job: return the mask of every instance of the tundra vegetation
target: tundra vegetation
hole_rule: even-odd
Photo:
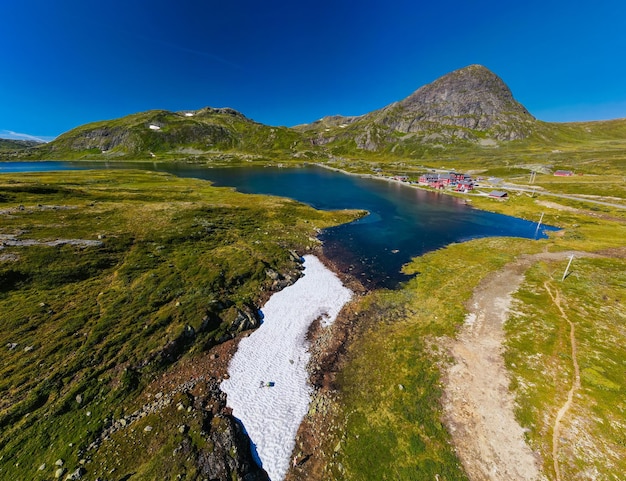
[[[184,360],[202,357],[211,348],[239,333],[246,316],[254,318],[259,302],[268,296],[276,281],[298,272],[292,249],[302,253],[317,246],[316,230],[354,219],[357,212],[320,212],[291,200],[235,193],[232,189],[212,187],[208,182],[140,171],[79,171],[57,173],[2,175],[0,179],[0,347],[0,479],[50,479],[57,470],[83,470],[85,479],[117,479],[131,473],[146,480],[183,474],[194,480],[196,453],[212,449],[207,432],[220,429],[221,418],[199,419],[187,394],[180,392],[162,409],[147,412],[133,424],[133,434],[112,432],[110,442],[102,442],[102,434],[120,420],[158,399],[150,384]],[[187,452],[177,458],[171,454],[186,439]]]
[[[477,207],[536,220],[544,213],[543,222],[563,228],[541,241],[491,238],[452,245],[419,257],[405,267],[405,271],[416,276],[397,290],[371,293],[358,306],[361,331],[351,346],[340,379],[340,395],[334,424],[342,427],[328,443],[327,475],[332,479],[372,480],[389,479],[467,479],[450,444],[449,434],[443,426],[441,403],[443,366],[450,362],[445,346],[463,323],[470,297],[483,278],[523,254],[572,250],[598,254],[600,258],[574,258],[570,274],[561,282],[567,261],[542,262],[531,268],[515,297],[511,315],[506,327],[505,358],[510,377],[510,387],[516,397],[518,421],[527,432],[527,442],[543,461],[543,471],[548,479],[619,479],[625,470],[626,448],[624,441],[624,379],[626,306],[624,302],[626,262],[626,212],[619,206],[624,204],[623,183],[614,190],[610,187],[620,184],[623,153],[607,159],[598,153],[579,154],[580,159],[563,164],[584,176],[572,178],[556,178],[546,173],[537,176],[537,182],[551,192],[578,193],[576,181],[581,179],[586,195],[575,199],[555,198],[533,192],[512,192],[507,201],[465,196]],[[569,322],[574,324],[581,383],[554,439],[555,420],[575,380]],[[511,167],[499,167],[496,174],[511,183],[529,182],[511,162]],[[491,159],[457,159],[454,165],[472,165],[473,169],[489,171]],[[612,207],[587,203],[588,198],[618,204]],[[431,164],[440,167],[445,163],[439,159]],[[522,159],[515,156],[515,164],[521,165]]]
[[[149,426],[155,430],[149,441],[117,436],[115,445],[104,445],[89,459],[85,449],[113,420],[139,409],[153,380],[177,363],[161,354],[165,346],[191,328],[196,336],[177,356],[200,356],[227,333],[240,312],[253,305],[270,282],[266,271],[285,272],[293,268],[287,250],[314,246],[315,229],[352,219],[355,214],[318,212],[294,202],[259,196],[245,196],[201,182],[154,173],[97,171],[2,176],[3,240],[38,241],[37,245],[6,246],[2,251],[2,280],[3,346],[2,467],[4,474],[46,479],[56,458],[63,458],[68,466],[87,458],[101,466],[151,479],[158,471],[194,476],[194,463],[176,463],[164,457],[187,435],[197,449],[207,448],[202,425],[173,408],[139,421],[135,433]],[[532,268],[516,296],[505,355],[518,405],[518,420],[528,432],[528,444],[542,456],[545,475],[554,480],[553,445],[554,420],[572,383],[568,324],[543,285],[559,289],[563,310],[576,327],[581,385],[561,426],[558,456],[562,479],[595,473],[601,480],[622,474],[626,455],[621,433],[623,378],[616,374],[626,360],[623,345],[624,242],[626,225],[623,208],[586,203],[588,199],[624,204],[620,179],[624,156],[617,151],[575,150],[559,163],[544,163],[563,153],[540,155],[510,148],[500,150],[507,162],[498,165],[497,152],[473,150],[422,162],[409,161],[333,160],[324,164],[368,174],[375,165],[395,174],[445,166],[501,177],[505,182],[528,187],[529,171],[537,171],[536,192],[512,192],[505,203],[479,196],[464,196],[477,207],[535,220],[563,228],[546,240],[486,239],[453,245],[420,257],[405,268],[416,276],[397,290],[373,292],[356,301],[359,323],[338,381],[340,388],[331,431],[323,446],[325,479],[466,479],[441,416],[442,368],[449,360],[444,344],[463,322],[466,302],[482,278],[526,252],[571,250],[601,253],[603,259],[575,259],[573,273],[560,283],[564,262],[545,263]],[[43,244],[53,239],[98,240],[102,246]],[[560,179],[549,172],[557,166],[583,175]],[[147,465],[136,460],[137,448],[152,454]],[[578,195],[577,199],[548,197],[543,191]],[[175,430],[181,424],[190,429],[184,434]]]
[[[516,416],[548,479],[621,479],[625,471],[624,404],[626,248],[626,120],[553,124],[536,120],[514,101],[507,87],[483,67],[471,66],[415,92],[407,99],[361,117],[331,117],[297,128],[263,126],[230,109],[203,109],[193,112],[152,111],[83,126],[41,146],[4,145],[2,159],[175,160],[212,166],[256,163],[292,165],[307,161],[353,173],[414,179],[429,169],[464,172],[484,179],[472,194],[455,194],[480,208],[542,222],[562,228],[543,241],[492,238],[451,245],[413,260],[404,269],[414,277],[394,291],[375,291],[356,299],[350,309],[358,314],[326,416],[322,446],[314,453],[297,453],[299,460],[320,457],[316,476],[297,478],[308,469],[305,461],[287,479],[412,480],[466,480],[442,415],[442,373],[450,361],[445,347],[463,323],[471,294],[484,278],[525,253],[575,251],[598,254],[592,258],[574,258],[570,275],[560,280],[567,261],[542,261],[530,267],[513,303],[503,352],[517,406]],[[98,468],[112,479],[195,478],[199,471],[193,457],[214,448],[210,432],[220,430],[225,418],[196,419],[188,397],[176,392],[173,407],[138,420],[132,437],[115,433],[92,456],[87,448],[105,429],[155,398],[154,381],[188,359],[197,363],[210,348],[240,330],[241,322],[280,277],[297,269],[289,250],[314,247],[316,229],[353,219],[358,213],[319,212],[291,201],[259,196],[245,196],[201,182],[152,173],[103,171],[0,176],[0,319],[0,477],[8,479],[49,479],[56,459],[62,458],[65,466],[85,466],[87,479]],[[509,190],[504,202],[479,194],[495,188]],[[423,102],[455,87],[449,104]],[[574,171],[573,177],[554,177],[557,168]]]

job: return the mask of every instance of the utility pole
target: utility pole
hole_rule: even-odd
[[[564,273],[561,281],[564,281],[567,276],[569,269],[574,257],[574,255],[572,254],[569,259],[569,261]]]
[[[538,222],[535,234],[536,236],[538,232],[542,223],[543,218],[544,216],[544,212],[542,212],[539,222]]]

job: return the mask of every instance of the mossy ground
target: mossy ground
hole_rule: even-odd
[[[24,270],[4,261],[0,307],[11,315],[9,337],[3,329],[0,346],[19,338],[17,351],[2,351],[5,399],[18,400],[0,411],[5,456],[1,468],[14,475],[59,457],[78,460],[77,446],[84,445],[126,401],[131,410],[134,398],[153,374],[168,367],[153,364],[136,376],[134,370],[122,369],[158,350],[164,339],[173,339],[207,311],[206,299],[240,305],[253,301],[264,281],[265,266],[278,270],[289,261],[285,249],[309,244],[313,228],[347,220],[350,215],[320,213],[291,202],[254,196],[239,196],[227,190],[208,188],[205,183],[154,173],[94,173],[5,177],[0,192],[0,210],[24,205],[29,208],[1,228],[8,235],[27,226],[22,238],[44,239],[64,237],[92,239],[104,233],[104,248],[40,247],[4,249],[27,261]],[[454,335],[466,312],[464,304],[483,277],[523,253],[551,250],[607,251],[623,246],[626,233],[623,209],[519,192],[503,202],[477,197],[471,199],[474,206],[536,221],[545,212],[543,222],[563,228],[548,240],[488,239],[453,245],[415,260],[406,269],[417,276],[398,290],[371,293],[360,304],[361,332],[350,349],[349,362],[341,376],[342,421],[346,427],[329,446],[329,471],[334,479],[465,479],[441,419],[441,365],[447,358],[438,340]],[[624,440],[620,437],[622,381],[615,374],[624,361],[619,343],[623,318],[621,303],[623,259],[581,260],[563,295],[573,322],[580,323],[582,390],[575,402],[572,433],[583,425],[589,434],[585,441],[594,454],[590,463],[572,443],[572,461],[563,471],[574,476],[588,468],[619,476],[625,467],[610,453],[623,451]],[[536,182],[555,192],[625,198],[619,179],[625,161],[623,145],[592,143],[560,153],[530,145],[499,149],[455,150],[424,159],[348,158],[330,160],[329,165],[355,172],[369,173],[377,165],[387,174],[418,173],[428,167],[482,171],[518,183],[539,166],[574,170],[584,175],[565,179],[540,173]],[[530,318],[549,304],[547,296],[526,295],[564,266],[540,266],[532,269],[519,295],[519,340],[511,334],[508,357],[520,406],[519,418],[533,446],[541,449],[549,465],[550,421],[563,402],[554,379],[540,376],[559,373],[567,386],[567,355],[562,339],[555,341],[564,331],[548,324],[530,330]],[[531,350],[549,353],[532,369],[511,359],[523,357]],[[219,322],[195,345],[197,349],[224,332],[225,326]],[[74,415],[83,408],[74,402],[77,392],[89,400],[90,418]],[[549,387],[529,394],[523,390],[524,383],[542,383]],[[36,210],[37,204],[73,206],[77,209]],[[612,303],[609,309],[593,296],[598,289]],[[51,360],[32,360],[32,354],[44,352]],[[31,345],[35,348],[27,354],[20,349]],[[545,322],[558,322],[554,312]],[[145,465],[145,474],[157,468]],[[129,323],[115,324],[120,317]],[[602,459],[611,461],[601,468]]]
[[[525,282],[515,296],[514,312],[507,325],[506,363],[513,376],[513,388],[518,398],[518,417],[523,427],[528,429],[528,439],[532,447],[542,454],[549,474],[553,476],[552,437],[556,413],[565,402],[574,381],[574,370],[568,320],[574,324],[581,385],[574,395],[571,409],[563,418],[557,455],[562,479],[618,479],[626,470],[626,438],[624,434],[624,396],[626,381],[623,374],[626,363],[626,307],[624,300],[626,281],[626,259],[614,258],[574,259],[570,275],[562,281],[566,262],[537,264],[528,272]],[[558,292],[565,319],[547,290]]]
[[[356,218],[353,212],[321,212],[290,200],[241,194],[202,181],[140,171],[78,171],[57,173],[2,175],[0,179],[0,234],[6,239],[35,245],[6,245],[0,252],[0,394],[0,479],[49,479],[56,460],[62,458],[68,467],[77,466],[80,459],[89,456],[85,448],[114,420],[138,408],[137,399],[146,385],[180,358],[209,348],[222,340],[240,308],[253,307],[272,283],[265,271],[287,272],[295,267],[289,249],[305,250],[315,246],[315,230]],[[145,461],[155,470],[166,458],[139,456],[128,445],[130,456],[118,457],[140,471]],[[98,241],[101,245],[44,244],[58,239]],[[158,453],[170,440],[145,452]]]

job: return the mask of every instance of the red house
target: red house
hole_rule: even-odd
[[[474,185],[472,181],[470,180],[459,180],[461,181],[457,181],[456,191],[465,192],[472,190],[473,190]]]

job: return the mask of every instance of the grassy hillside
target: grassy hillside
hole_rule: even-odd
[[[12,151],[21,150],[37,146],[42,144],[43,142],[28,140],[20,140],[8,139],[0,138],[0,151]]]
[[[175,158],[179,160],[211,157],[217,154],[234,152],[250,160],[261,158],[288,157],[302,149],[301,136],[296,132],[285,127],[271,127],[253,121],[231,109],[219,109],[205,108],[197,111],[179,112],[156,110],[134,114],[117,119],[90,123],[76,128],[59,136],[55,141],[28,152],[29,158],[52,159],[151,159],[157,157],[161,159]]]
[[[239,194],[204,182],[155,173],[88,171],[0,176],[0,315],[2,322],[0,337],[0,479],[51,479],[57,469],[84,470],[84,479],[124,479],[131,472],[139,479],[155,479],[154,473],[198,475],[202,458],[213,454],[213,439],[224,431],[225,418],[193,398],[190,386],[133,423],[133,414],[159,400],[153,383],[193,357],[193,365],[205,366],[206,371],[172,375],[180,384],[202,375],[207,382],[218,375],[207,368],[208,351],[255,323],[256,304],[289,274],[294,277],[298,266],[289,250],[313,248],[316,229],[353,219],[355,214],[319,212],[290,200]],[[171,451],[181,445],[187,455],[171,458]],[[63,467],[54,464],[61,458]]]
[[[550,479],[554,479],[557,468],[562,479],[619,479],[626,470],[626,439],[624,435],[624,393],[626,389],[623,367],[626,362],[626,334],[623,328],[626,318],[626,307],[623,301],[626,267],[625,251],[620,258],[574,259],[572,274],[561,282],[565,263],[540,263],[530,270],[522,287],[516,295],[515,312],[507,326],[509,339],[506,352],[506,360],[514,381],[512,386],[519,400],[518,417],[523,427],[527,429],[530,445],[542,455]],[[559,426],[555,428],[555,415],[566,402],[571,386],[575,386],[572,405]],[[554,430],[558,429],[558,443],[555,450]],[[575,346],[575,360],[572,354],[572,339]],[[576,373],[574,360],[579,367]]]

